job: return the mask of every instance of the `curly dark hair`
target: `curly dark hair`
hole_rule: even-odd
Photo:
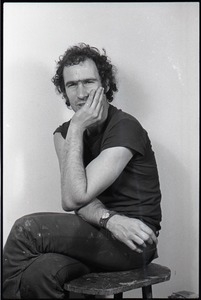
[[[106,96],[109,102],[113,102],[113,94],[118,91],[115,77],[116,69],[111,63],[109,59],[106,55],[105,49],[103,49],[103,54],[101,54],[99,50],[84,43],[79,44],[71,47],[67,49],[64,55],[60,56],[57,65],[56,75],[52,79],[52,81],[56,87],[56,89],[63,97],[66,101],[66,105],[68,106],[70,105],[69,100],[66,94],[65,89],[63,75],[63,70],[65,66],[69,66],[76,65],[88,59],[92,59],[95,63],[98,70],[102,85],[106,92]]]

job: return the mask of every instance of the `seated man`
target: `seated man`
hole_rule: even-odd
[[[117,90],[114,67],[109,60],[105,52],[101,54],[98,49],[85,44],[79,44],[68,49],[58,61],[56,74],[52,80],[58,91],[64,96],[67,106],[72,108],[75,113],[70,121],[66,122],[54,131],[54,141],[61,173],[61,190],[62,206],[65,211],[72,211],[76,213],[37,213],[25,216],[16,221],[11,231],[4,248],[3,267],[3,297],[11,299],[38,299],[43,298],[60,299],[64,297],[63,286],[65,282],[92,271],[119,271],[142,267],[157,257],[157,237],[160,229],[161,215],[161,195],[157,167],[153,150],[147,133],[135,118],[112,105],[113,95]]]

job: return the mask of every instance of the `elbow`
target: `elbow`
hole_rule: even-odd
[[[72,211],[76,210],[86,205],[93,200],[85,191],[77,191],[76,189],[72,191],[71,190],[70,188],[64,188],[62,185],[61,188],[61,197],[62,207],[64,210],[69,212]]]
[[[62,206],[63,210],[69,212],[77,210],[82,207],[82,206],[86,204],[82,202],[84,201],[80,201],[76,199],[74,199],[70,197],[62,197]]]
[[[74,210],[70,207],[72,206],[67,205],[66,202],[62,201],[62,209],[67,212],[70,212]]]
[[[69,200],[71,199],[67,199],[62,197],[62,207],[64,211],[70,212],[74,210],[75,210],[75,204],[71,201]]]

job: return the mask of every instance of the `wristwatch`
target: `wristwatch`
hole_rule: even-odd
[[[100,219],[99,223],[100,227],[105,228],[106,228],[106,225],[109,219],[116,214],[118,213],[114,211],[107,211],[106,213],[105,211]]]

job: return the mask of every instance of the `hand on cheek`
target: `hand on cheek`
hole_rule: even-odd
[[[104,119],[105,114],[104,112],[106,108],[105,105],[106,101],[105,100],[106,98],[104,94],[104,90],[103,87],[100,87],[95,90],[91,90],[89,94],[88,98],[85,104],[80,110],[76,112],[72,119],[73,123],[74,124],[75,124],[81,128],[81,126],[84,130],[92,126],[99,125]]]
[[[104,88],[100,87],[95,90],[91,90],[89,94],[89,96],[84,106],[88,107],[92,107],[90,108],[95,109],[100,102],[101,104],[101,101],[103,97],[103,89]]]

